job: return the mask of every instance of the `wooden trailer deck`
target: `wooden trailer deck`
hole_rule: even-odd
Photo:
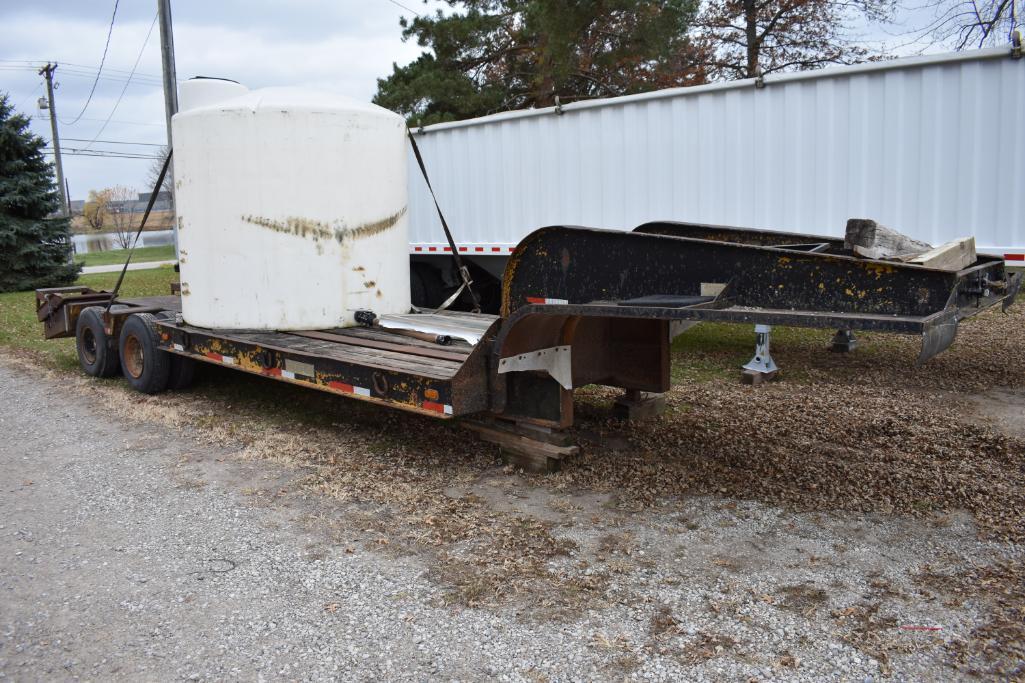
[[[379,328],[355,327],[305,331],[245,331],[204,329],[176,321],[173,315],[157,322],[162,337],[161,348],[176,354],[322,390],[442,417],[450,417],[481,411],[487,408],[486,344],[472,344],[456,339],[446,346],[413,337],[402,331]],[[498,316],[452,312],[425,315],[425,320],[439,318],[441,322],[469,329],[479,336],[485,336],[497,328]],[[148,306],[149,299],[132,302]]]

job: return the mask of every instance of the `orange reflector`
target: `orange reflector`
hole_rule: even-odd
[[[432,400],[438,400],[439,396],[439,392],[435,389],[427,389],[424,393],[425,398]]]
[[[163,341],[167,341],[170,339],[170,335],[167,333],[161,333],[161,338]]]

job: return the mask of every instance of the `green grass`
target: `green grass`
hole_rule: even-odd
[[[751,360],[755,346],[755,335],[751,324],[702,323],[691,328],[675,339],[672,345],[672,378],[674,383],[686,380],[703,381],[726,377],[735,377],[740,371],[741,366]],[[776,349],[775,356],[780,349],[791,347],[825,349],[835,330],[802,328],[773,326],[771,343]],[[796,370],[787,374],[791,378],[800,374]]]
[[[20,351],[26,351],[41,355],[51,366],[62,368],[78,367],[74,339],[45,340],[43,336],[43,325],[36,319],[34,291],[0,294],[0,347]],[[121,291],[122,295],[129,297],[149,296],[170,294],[170,283],[178,280],[178,275],[170,265],[157,268],[127,272]],[[119,273],[82,275],[75,284],[91,287],[96,290],[113,288]]]
[[[123,264],[128,254],[128,250],[120,249],[105,251],[93,252],[76,255],[75,260],[83,265],[88,266]],[[132,256],[132,262],[137,263],[170,260],[175,260],[175,253],[173,244],[163,246],[143,247],[137,248]]]

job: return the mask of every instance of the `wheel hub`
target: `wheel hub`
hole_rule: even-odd
[[[143,346],[137,337],[130,335],[125,340],[123,354],[123,359],[124,367],[133,378],[138,378],[142,375],[145,365],[145,360]]]

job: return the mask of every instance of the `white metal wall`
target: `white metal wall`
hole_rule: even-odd
[[[516,112],[425,128],[416,135],[440,202],[458,241],[471,252],[512,245],[536,228],[557,223],[627,229],[649,220],[674,220],[841,235],[849,217],[868,217],[934,244],[973,233],[981,251],[1025,252],[1025,59],[1011,60],[1008,50],[1000,48],[768,77],[762,89],[749,80],[564,105],[561,116],[551,109]],[[410,159],[411,251],[423,251],[446,242],[415,161]]]

